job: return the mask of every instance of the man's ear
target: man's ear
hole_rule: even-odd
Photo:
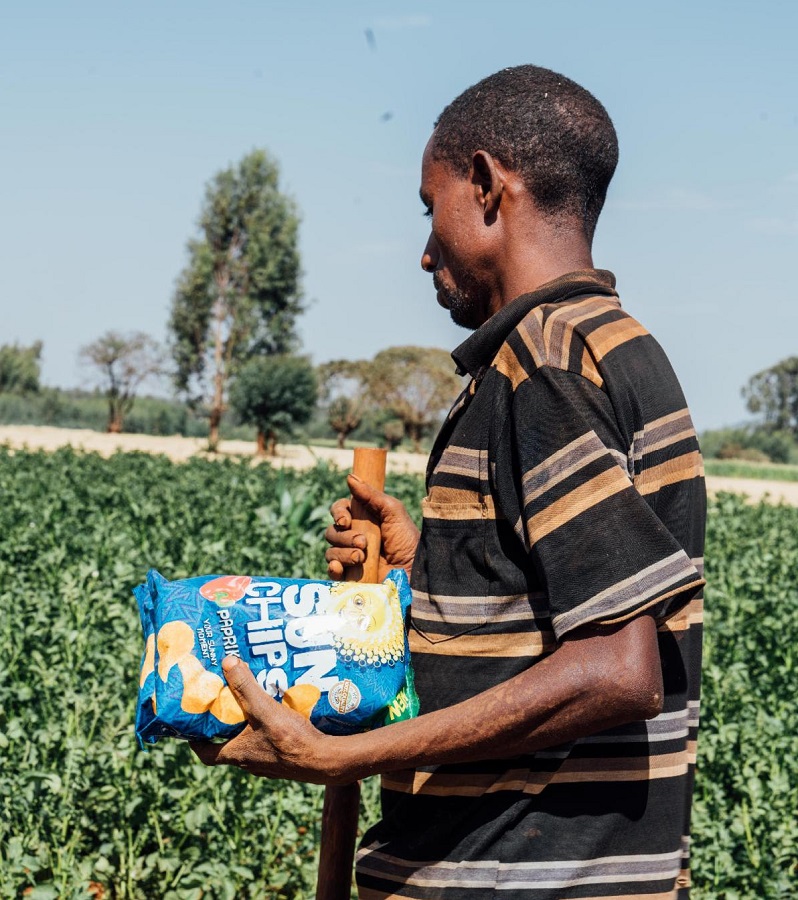
[[[504,180],[495,160],[490,154],[482,150],[477,150],[472,157],[470,176],[475,189],[476,200],[482,205],[486,224],[492,224],[497,217],[504,188]]]

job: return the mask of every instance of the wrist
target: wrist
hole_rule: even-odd
[[[382,774],[392,768],[403,768],[404,766],[391,765],[391,756],[396,749],[395,742],[389,739],[388,731],[396,735],[395,729],[406,723],[397,723],[337,739],[340,743],[339,768],[341,783],[349,783],[373,776]]]
[[[364,766],[358,748],[360,735],[348,736],[326,736],[320,747],[322,758],[320,762],[327,776],[327,783],[333,785],[345,785],[353,783],[359,780],[369,773],[364,771]]]

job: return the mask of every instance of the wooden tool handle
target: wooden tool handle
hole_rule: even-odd
[[[360,784],[356,782],[348,785],[326,787],[322,817],[320,853],[316,895],[316,900],[349,900],[351,895],[353,866],[360,802]],[[378,522],[361,503],[353,498],[351,506],[352,514],[352,528],[367,535],[367,550],[365,564],[346,568],[345,580],[375,583],[379,578],[380,530]],[[368,484],[380,490],[384,488],[387,451],[382,449],[358,448],[354,452],[353,473]]]
[[[360,803],[360,782],[347,785],[329,785],[325,789],[321,828],[321,836],[316,895],[316,900],[350,900],[352,887],[353,869]]]
[[[378,521],[362,503],[353,497],[351,504],[352,520],[352,528],[366,535],[367,541],[366,559],[364,564],[346,568],[344,580],[371,583],[376,583],[379,578],[379,563],[381,535]],[[387,451],[383,449],[369,448],[355,448],[354,453],[353,474],[369,485],[380,490],[384,490]]]

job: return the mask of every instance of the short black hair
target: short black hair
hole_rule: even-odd
[[[435,124],[432,148],[432,158],[446,162],[459,174],[467,174],[475,151],[484,149],[509,169],[520,174],[538,208],[547,215],[581,219],[588,239],[592,238],[618,159],[617,134],[608,113],[595,97],[575,82],[551,70],[533,65],[522,65],[499,71],[467,89],[443,110]]]

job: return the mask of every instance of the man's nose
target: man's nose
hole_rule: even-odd
[[[439,250],[432,232],[429,237],[421,258],[421,266],[424,271],[431,274],[435,272],[438,262],[439,254]]]

